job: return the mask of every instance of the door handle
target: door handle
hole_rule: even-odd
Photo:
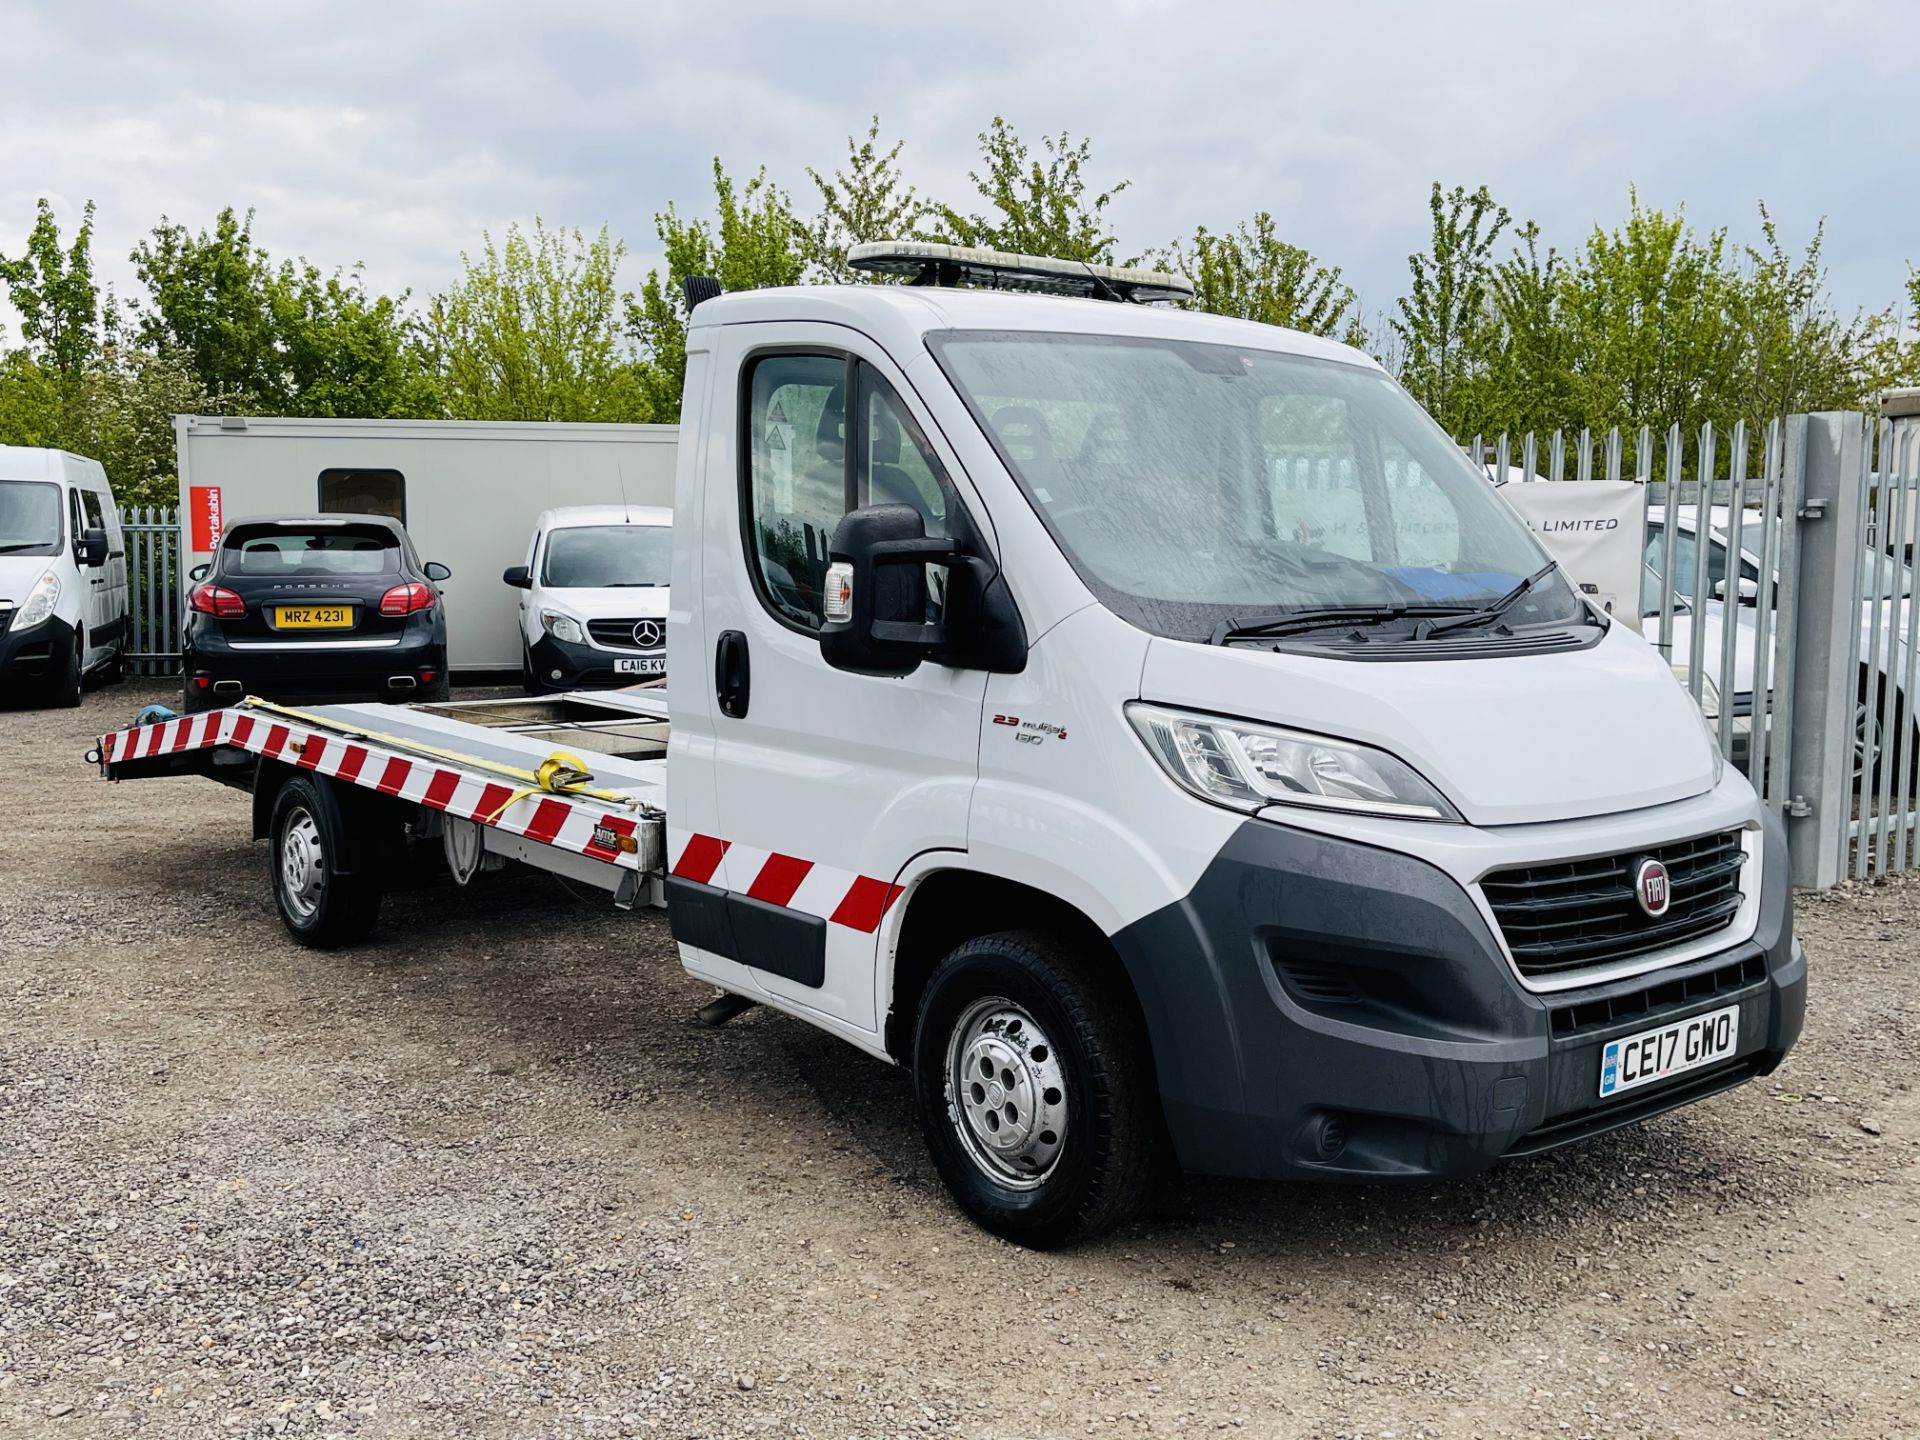
[[[730,718],[744,718],[748,710],[750,690],[750,668],[747,638],[743,632],[731,630],[721,633],[716,647],[715,668],[716,697],[721,712]]]

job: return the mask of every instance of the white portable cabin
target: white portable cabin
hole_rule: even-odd
[[[184,571],[210,559],[222,524],[247,515],[357,512],[387,515],[404,523],[422,560],[443,562],[453,573],[442,587],[447,613],[450,670],[458,676],[519,669],[521,661],[515,591],[502,583],[501,571],[525,560],[536,516],[553,506],[593,504],[672,506],[677,426],[620,424],[181,416],[175,417]]]

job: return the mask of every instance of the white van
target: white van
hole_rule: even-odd
[[[46,697],[63,706],[78,706],[85,677],[99,671],[115,682],[124,675],[129,597],[125,549],[119,517],[104,470],[99,463],[61,450],[0,446],[0,698]]]
[[[519,610],[523,681],[528,693],[623,685],[666,674],[666,631],[671,579],[672,511],[668,507],[622,506],[555,507],[539,515],[525,564],[505,570],[503,582],[522,591]]]

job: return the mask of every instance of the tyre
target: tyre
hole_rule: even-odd
[[[1024,1246],[1047,1248],[1091,1238],[1133,1217],[1145,1202],[1155,1181],[1157,1114],[1147,1038],[1132,1008],[1059,941],[1034,931],[979,936],[961,945],[937,967],[923,996],[914,1034],[913,1068],[918,1119],[941,1177],[960,1206],[985,1229]]]
[[[75,708],[82,704],[84,688],[84,633],[76,631],[72,646],[64,664],[55,672],[52,689],[53,704],[61,708]]]
[[[284,782],[275,799],[269,831],[270,847],[269,866],[272,889],[284,925],[295,940],[312,948],[329,949],[363,940],[376,921],[382,897],[378,884],[364,874],[341,875],[339,868],[348,823],[330,787],[298,774]]]
[[[1850,784],[1858,786],[1864,776],[1870,793],[1877,795],[1884,773],[1891,768],[1894,794],[1914,795],[1920,788],[1920,727],[1910,726],[1903,697],[1896,691],[1893,698],[1891,725],[1887,723],[1885,683],[1863,674],[1857,693],[1851,740]],[[1900,759],[1905,759],[1904,786],[1900,772]],[[1904,737],[1904,756],[1900,748]]]
[[[183,686],[180,713],[189,715],[203,713],[218,707],[218,702],[213,696],[210,690],[201,690],[188,684]]]

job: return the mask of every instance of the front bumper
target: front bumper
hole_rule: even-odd
[[[21,628],[15,619],[0,636],[0,695],[19,682],[49,683],[61,673],[74,642],[74,627],[56,615],[29,628]]]
[[[1479,909],[1456,880],[1414,856],[1257,820],[1242,825],[1187,899],[1144,918],[1113,937],[1143,1005],[1172,1143],[1183,1166],[1193,1172],[1297,1180],[1426,1179],[1475,1173],[1503,1157],[1529,1154],[1625,1125],[1772,1071],[1800,1035],[1805,1003],[1806,961],[1792,934],[1784,832],[1769,818],[1762,845],[1759,917],[1752,937],[1691,961],[1605,984],[1540,994],[1521,986]],[[1739,1048],[1726,1061],[1603,1101],[1598,1094],[1601,1049],[1611,1040],[1733,1004],[1741,1006]]]
[[[642,681],[664,678],[664,667],[652,674],[616,673],[615,660],[659,660],[664,666],[664,652],[620,654],[588,645],[561,641],[550,635],[544,635],[528,648],[534,676],[542,686],[557,689],[579,689],[629,686]]]

